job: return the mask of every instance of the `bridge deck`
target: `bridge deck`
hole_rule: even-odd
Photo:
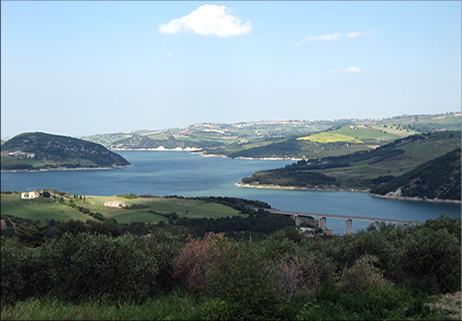
[[[290,215],[309,216],[316,217],[320,218],[321,217],[341,219],[348,219],[375,222],[377,221],[380,222],[401,223],[406,224],[418,224],[423,223],[418,221],[412,221],[396,219],[389,219],[369,217],[364,217],[348,215],[326,214],[314,213],[298,212],[290,211],[286,211],[275,209],[265,209],[273,214]]]

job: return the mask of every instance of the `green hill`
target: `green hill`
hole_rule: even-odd
[[[370,150],[394,140],[416,134],[437,131],[456,131],[461,129],[461,112],[430,115],[404,115],[390,118],[372,119],[307,120],[289,120],[267,121],[227,124],[203,123],[180,128],[175,128],[160,130],[141,130],[89,136],[83,139],[101,144],[113,150],[122,149],[152,149],[161,148],[170,149],[181,148],[185,149],[189,148],[200,149],[202,153],[210,155],[221,155],[234,158],[320,158],[345,155],[362,150]]]
[[[461,131],[448,131],[425,134],[419,134],[399,139],[375,149],[355,152],[347,155],[303,160],[283,168],[256,172],[250,177],[243,178],[242,183],[255,186],[270,185],[314,189],[357,189],[368,190],[376,186],[390,181],[396,177],[408,172],[425,163],[443,155],[460,147]]]
[[[434,199],[461,200],[461,149],[459,148],[433,160],[425,163],[410,171],[400,176],[395,178],[389,182],[372,188],[370,192],[372,194],[385,195],[391,197],[407,197],[423,199]]]
[[[37,133],[27,133],[21,134],[5,142],[1,147],[2,156],[1,161],[1,170],[30,170],[45,169],[68,168],[114,168],[128,166],[131,164],[121,156],[109,150],[102,145],[70,137],[36,132]]]

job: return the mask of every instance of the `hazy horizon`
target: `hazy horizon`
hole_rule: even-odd
[[[134,130],[157,130],[189,126],[200,123],[232,123],[272,120],[312,120],[385,118],[406,115],[459,112],[461,107],[461,1],[421,1],[403,2],[235,1],[61,2],[3,1],[1,13],[1,138],[10,138],[24,132],[42,132],[77,137]]]

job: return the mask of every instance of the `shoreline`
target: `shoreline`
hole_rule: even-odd
[[[369,193],[368,190],[350,189],[346,189],[322,188],[311,188],[292,186],[268,185],[256,185],[241,183],[234,184],[239,187],[250,188],[271,189],[290,190],[313,191],[317,191],[321,192],[326,191],[339,191],[354,192],[367,193],[368,196],[387,199],[404,200],[409,201],[432,202],[437,203],[441,203],[462,204],[462,201],[458,200],[433,199],[426,199],[415,197],[410,197],[383,195]]]
[[[2,169],[1,172],[6,172],[4,173],[13,172],[37,172],[58,171],[74,171],[95,170],[109,170],[129,167],[132,165],[128,165],[126,166],[106,167],[101,167],[95,168],[91,167],[71,168],[62,167],[41,169],[35,169],[31,170],[27,169],[21,170],[6,170]]]
[[[369,196],[378,198],[389,199],[403,200],[410,201],[432,202],[437,203],[445,203],[462,204],[461,200],[437,199],[439,198],[433,199],[431,199],[416,197],[399,196],[383,195],[377,194],[367,193]]]
[[[260,158],[244,157],[239,156],[234,158],[225,155],[219,154],[205,154],[204,150],[200,148],[187,147],[185,148],[177,147],[173,149],[167,149],[162,146],[155,148],[138,148],[134,149],[124,148],[119,148],[109,149],[112,151],[161,151],[159,152],[166,151],[170,151],[189,152],[193,154],[198,154],[204,157],[220,157],[241,160],[267,160],[271,161],[275,160],[294,161],[298,161],[304,158],[286,158],[264,157]]]
[[[269,184],[265,185],[257,185],[241,183],[235,183],[235,185],[239,187],[250,188],[271,189],[292,190],[313,191],[317,191],[321,192],[326,191],[337,191],[356,192],[367,193],[368,191],[369,190],[351,189],[329,188],[312,188],[293,186],[270,185]]]

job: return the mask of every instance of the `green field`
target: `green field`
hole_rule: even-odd
[[[43,221],[54,219],[63,221],[72,219],[74,220],[85,221],[92,218],[90,216],[82,213],[76,209],[66,205],[58,203],[53,200],[44,198],[39,198],[27,200],[20,199],[20,193],[15,193],[11,194],[1,193],[1,215],[10,215],[33,220],[39,219]]]
[[[85,221],[89,219],[94,219],[90,215],[81,213],[77,208],[78,206],[89,209],[93,213],[101,213],[104,217],[116,219],[118,222],[127,223],[138,221],[155,223],[168,220],[163,216],[155,213],[168,214],[175,212],[179,217],[200,218],[211,218],[230,217],[234,215],[239,215],[239,211],[230,207],[219,204],[198,200],[171,198],[162,198],[158,197],[129,199],[121,197],[85,196],[84,200],[78,197],[74,202],[77,206],[72,209],[68,201],[58,202],[52,199],[40,198],[28,200],[24,200],[20,198],[20,193],[11,193],[13,194],[2,193],[1,202],[1,215],[10,215],[33,220],[39,219],[43,221],[54,219],[55,220],[65,221],[71,219]],[[104,203],[111,201],[124,201],[128,207],[134,204],[146,206],[145,208],[137,209],[133,209],[113,208],[104,206]],[[66,195],[67,198],[74,200],[72,195]]]
[[[324,132],[322,132],[320,133],[313,134],[309,136],[301,137],[297,138],[297,140],[308,140],[314,142],[324,143],[345,142],[358,143],[360,144],[364,142],[354,137],[348,135],[344,135],[336,133]]]

